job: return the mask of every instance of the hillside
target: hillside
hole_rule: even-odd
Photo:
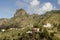
[[[14,17],[11,18],[10,19],[2,18],[2,19],[0,19],[0,40],[60,40],[60,38],[59,38],[60,36],[59,35],[60,35],[60,10],[53,10],[49,12],[46,12],[45,14],[42,15],[38,15],[38,14],[32,14],[31,15],[28,13],[24,9],[21,8],[21,9],[18,9],[14,15]],[[48,25],[47,29],[46,27],[44,27],[44,25]],[[6,30],[4,31],[4,30]],[[50,25],[50,26],[49,25]],[[49,28],[50,27],[50,28]]]

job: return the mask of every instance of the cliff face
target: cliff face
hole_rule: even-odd
[[[18,9],[14,15],[15,16],[22,16],[28,13],[23,9],[21,8],[22,9]]]

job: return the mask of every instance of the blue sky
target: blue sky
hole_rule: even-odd
[[[28,13],[33,14],[34,13],[38,14],[42,14],[48,11],[55,10],[59,10],[60,8],[60,0],[0,0],[0,18],[9,18],[13,17],[15,12],[16,12],[16,10],[21,8],[25,9]]]

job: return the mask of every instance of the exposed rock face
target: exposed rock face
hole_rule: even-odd
[[[21,8],[22,9],[18,9],[15,14],[14,16],[22,16],[28,13],[23,9]]]

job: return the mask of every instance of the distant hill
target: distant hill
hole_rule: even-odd
[[[60,20],[59,22],[60,18],[60,10],[52,10],[52,11],[45,13],[43,18],[45,23],[48,22],[52,24],[57,26],[60,25]]]
[[[60,25],[60,10],[53,10],[49,12],[44,13],[46,14],[41,15],[35,14],[29,15],[29,13],[27,13],[24,9],[20,8],[22,9],[18,9],[14,15],[14,17],[12,17],[12,18],[8,20],[6,19],[7,20],[3,19],[0,19],[0,23],[1,21],[0,26],[3,25],[4,25],[4,23],[8,24],[5,26],[9,25],[7,26],[11,26],[10,27],[15,25],[15,27],[20,27],[33,26],[31,25],[35,26],[33,25],[37,24],[41,26],[48,22],[52,24],[53,25],[58,25],[56,26]],[[6,22],[2,21],[5,20]],[[7,22],[7,21],[8,21],[9,22]]]

